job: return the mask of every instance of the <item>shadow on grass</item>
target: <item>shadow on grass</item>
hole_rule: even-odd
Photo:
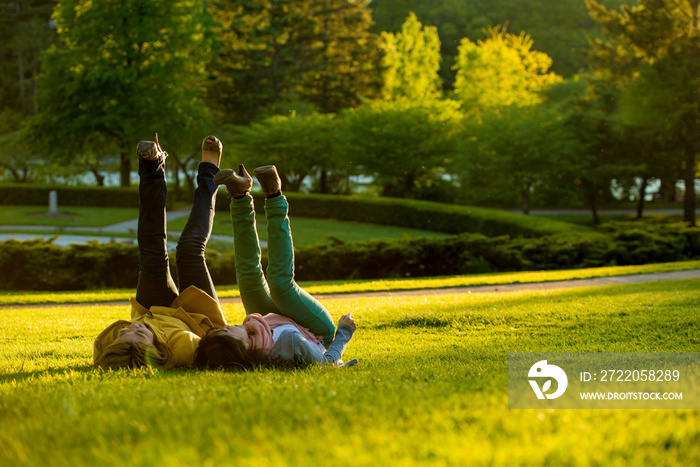
[[[31,371],[23,371],[22,366],[17,372],[0,374],[0,383],[13,382],[22,382],[44,376],[48,376],[50,377],[63,375],[70,372],[74,372],[87,374],[96,371],[92,365],[74,365],[60,368],[56,368]]]

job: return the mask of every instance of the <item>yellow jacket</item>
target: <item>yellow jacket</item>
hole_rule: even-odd
[[[104,330],[95,340],[94,351],[95,361],[104,348],[113,343],[120,329],[133,322],[139,322],[148,325],[157,340],[168,345],[172,353],[174,366],[189,366],[193,364],[195,351],[201,339],[210,328],[221,328],[227,324],[219,303],[202,290],[194,286],[190,286],[179,295],[169,307],[155,306],[147,309],[135,300],[130,298],[131,308],[131,320],[115,322]]]

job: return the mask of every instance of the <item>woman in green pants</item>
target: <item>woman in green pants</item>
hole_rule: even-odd
[[[233,227],[236,274],[242,302],[247,315],[242,324],[210,331],[201,341],[195,357],[195,364],[202,367],[251,368],[260,364],[299,364],[322,363],[342,366],[341,357],[356,328],[355,322],[349,314],[341,317],[336,330],[329,312],[318,301],[297,285],[294,279],[294,255],[287,200],[281,191],[281,182],[275,166],[258,167],[254,172],[266,195],[265,206],[267,221],[269,262],[266,279],[262,272],[259,240],[255,226],[255,215],[252,197],[249,193],[252,186],[252,179],[241,164],[237,173],[229,169],[221,170],[214,178],[214,183],[225,186],[232,199],[230,208]]]

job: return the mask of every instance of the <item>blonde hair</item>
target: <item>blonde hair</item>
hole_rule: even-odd
[[[94,364],[96,368],[107,369],[151,367],[167,369],[173,366],[172,352],[168,346],[156,339],[155,334],[153,344],[134,343],[122,342],[116,340],[119,330],[132,322],[120,320],[107,327],[94,342]],[[106,339],[112,341],[103,348],[101,339]]]

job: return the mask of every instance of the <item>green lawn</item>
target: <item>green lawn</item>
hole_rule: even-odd
[[[250,373],[183,370],[166,372],[133,371],[97,372],[90,367],[92,339],[108,322],[128,316],[127,305],[1,309],[0,350],[3,359],[0,380],[0,466],[149,465],[306,465],[323,462],[332,465],[640,465],[699,465],[700,417],[692,410],[508,410],[507,406],[507,353],[529,351],[698,351],[700,347],[699,319],[700,279],[635,285],[551,291],[330,300],[325,302],[335,318],[352,311],[360,327],[346,353],[346,359],[359,358],[360,364],[348,369],[318,368],[290,371],[266,369]],[[241,305],[224,305],[228,322],[239,323],[244,314]]]
[[[102,227],[136,218],[138,217],[138,208],[132,208],[68,206],[59,206],[59,212],[63,216],[55,217],[39,215],[48,213],[48,207],[36,206],[0,206],[0,225],[36,225],[59,226]]]
[[[452,287],[465,287],[519,283],[530,283],[617,276],[700,269],[700,260],[692,261],[648,264],[644,265],[607,267],[554,271],[511,272],[409,279],[358,280],[336,281],[300,282],[301,286],[311,294],[333,294],[424,289],[436,289]],[[64,303],[95,303],[125,300],[134,296],[134,289],[108,289],[98,290],[59,292],[17,292],[7,291],[0,295],[0,305],[38,305]],[[216,285],[219,298],[239,297],[238,286],[225,285]]]
[[[295,245],[300,246],[328,242],[327,235],[331,235],[347,242],[351,242],[374,239],[398,239],[406,237],[419,237],[424,236],[441,237],[448,236],[448,234],[438,232],[390,226],[341,221],[330,219],[295,217],[291,221],[293,235]],[[230,219],[226,213],[219,212],[215,217],[212,233],[216,235],[232,236],[232,227]],[[266,221],[265,215],[256,215],[257,229],[261,240],[267,240]],[[168,231],[181,231],[185,226],[187,218],[179,218],[168,223]]]

